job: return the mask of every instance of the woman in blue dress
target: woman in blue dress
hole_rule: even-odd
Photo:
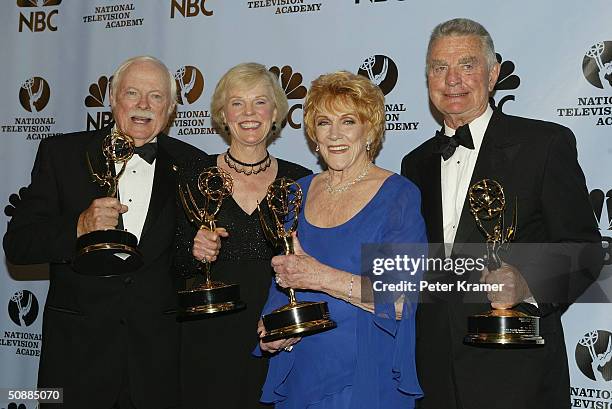
[[[327,171],[298,180],[303,192],[304,209],[299,216],[298,231],[294,237],[295,255],[277,256],[271,260],[276,276],[262,314],[266,314],[287,303],[287,295],[282,290],[289,287],[296,289],[298,301],[326,301],[337,328],[303,338],[292,338],[259,344],[262,351],[272,354],[261,401],[275,404],[277,409],[318,409],[361,408],[374,409],[413,408],[415,399],[422,394],[416,375],[414,355],[415,344],[414,323],[417,295],[407,293],[396,301],[385,304],[373,303],[370,281],[361,277],[361,245],[368,243],[426,243],[425,228],[420,212],[420,192],[411,182],[398,175],[374,165],[372,161],[381,144],[385,126],[384,96],[378,87],[362,76],[342,71],[321,76],[313,82],[306,98],[304,109],[306,132],[327,167]],[[261,338],[266,333],[261,320],[258,329]]]

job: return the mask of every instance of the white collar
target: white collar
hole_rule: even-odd
[[[484,113],[479,116],[469,123],[469,127],[472,137],[473,141],[476,151],[478,151],[483,139],[489,122],[493,114],[493,109],[489,105]],[[444,129],[445,135],[449,136],[453,136],[456,130],[447,125],[445,121],[444,125]]]

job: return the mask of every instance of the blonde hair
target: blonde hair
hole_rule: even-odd
[[[220,134],[225,135],[223,111],[226,101],[228,91],[232,88],[237,86],[244,87],[255,86],[262,82],[271,87],[273,101],[277,111],[275,119],[278,131],[283,126],[288,110],[288,102],[285,93],[279,84],[278,78],[260,63],[250,63],[244,63],[234,66],[223,75],[217,84],[211,100],[211,113],[213,125]]]

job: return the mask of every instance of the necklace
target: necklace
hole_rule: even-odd
[[[330,181],[329,172],[326,179],[326,189],[328,193],[333,194],[340,193],[344,192],[348,190],[355,184],[361,181],[368,173],[373,164],[372,162],[368,162],[365,167],[361,174],[351,181],[344,185],[339,187],[332,187]]]
[[[246,175],[257,174],[266,170],[271,164],[271,158],[268,151],[266,149],[266,156],[261,160],[257,162],[253,163],[248,163],[242,162],[233,157],[230,152],[229,147],[224,156],[224,160],[229,167],[239,173],[242,173]],[[236,166],[239,165],[240,167]]]

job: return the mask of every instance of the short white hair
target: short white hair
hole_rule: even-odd
[[[173,111],[177,103],[177,87],[175,79],[173,75],[162,61],[154,57],[145,55],[143,56],[138,56],[127,59],[117,68],[113,74],[111,84],[111,93],[116,97],[117,89],[121,81],[121,77],[132,64],[140,62],[150,62],[157,65],[166,73],[170,92],[170,102],[169,112]]]

